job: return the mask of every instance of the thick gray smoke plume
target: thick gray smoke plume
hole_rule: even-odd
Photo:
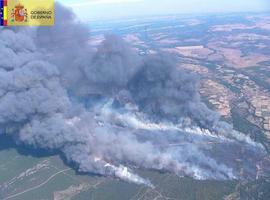
[[[181,117],[188,117],[200,125],[206,128],[213,127],[213,125],[218,119],[218,115],[209,109],[200,101],[200,97],[198,91],[198,77],[185,71],[176,67],[177,61],[172,56],[166,55],[153,55],[145,58],[142,66],[129,83],[129,89],[136,103],[139,105],[140,109],[151,115],[156,115],[171,121],[178,122]]]
[[[172,58],[166,55],[148,56],[142,58],[135,53],[130,46],[121,39],[115,36],[107,36],[97,50],[91,48],[88,28],[78,22],[71,11],[57,4],[56,9],[56,25],[52,27],[46,27],[35,29],[0,29],[0,133],[10,135],[18,143],[22,143],[37,148],[61,151],[68,161],[75,164],[78,171],[116,177],[139,184],[152,185],[149,181],[135,174],[131,168],[141,168],[162,170],[174,173],[180,176],[189,176],[199,179],[229,179],[240,178],[239,170],[239,164],[235,163],[235,159],[250,157],[242,161],[248,177],[256,177],[256,164],[265,154],[261,146],[242,134],[232,130],[228,124],[219,121],[218,115],[209,109],[201,102],[198,92],[198,77],[176,67]],[[244,153],[239,155],[235,152],[241,147]]]

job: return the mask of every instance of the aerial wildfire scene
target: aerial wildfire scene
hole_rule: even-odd
[[[162,34],[148,34],[144,29],[145,38],[153,37],[150,42],[139,41],[139,34],[112,33],[101,35],[79,21],[72,11],[59,3],[55,3],[55,25],[51,27],[0,27],[0,136],[0,151],[4,152],[8,149],[27,149],[29,155],[37,151],[45,152],[46,157],[55,156],[61,159],[66,167],[70,168],[81,176],[93,176],[108,178],[155,191],[159,186],[148,175],[144,176],[144,171],[153,171],[153,173],[168,174],[181,178],[187,177],[200,181],[210,180],[217,181],[247,182],[251,180],[266,180],[270,171],[269,145],[270,117],[263,116],[267,111],[270,102],[269,91],[261,86],[257,86],[248,74],[235,74],[237,70],[242,69],[247,73],[255,73],[249,66],[268,61],[268,70],[270,57],[262,54],[246,56],[218,41],[214,37],[204,45],[180,45],[173,48],[167,47],[176,41],[172,39],[159,39],[159,47],[142,51],[139,46],[149,46],[154,37],[162,38]],[[253,109],[254,115],[247,117],[261,132],[256,135],[254,131],[249,133],[235,126],[235,112],[240,119],[239,109]],[[0,199],[20,199],[16,192],[9,189],[13,182],[1,177],[5,173],[2,153],[0,157]],[[240,68],[226,68],[221,64],[214,68],[212,66],[206,67],[212,61],[218,62],[220,58],[229,65],[238,65]],[[211,31],[216,32],[234,29],[233,25],[217,25],[211,27]],[[264,99],[257,102],[250,88],[257,92]],[[238,88],[233,79],[239,80],[244,87]],[[261,107],[265,112],[255,106],[263,101],[267,104]],[[6,147],[4,140],[11,142],[11,147]],[[264,86],[269,88],[269,76]],[[229,35],[225,35],[227,41],[232,40]],[[154,199],[166,199],[161,195]],[[73,190],[72,197],[79,192]],[[237,33],[240,38],[244,33]],[[247,85],[254,83],[254,88]],[[246,97],[250,100],[240,101]],[[232,194],[227,200],[234,198]]]

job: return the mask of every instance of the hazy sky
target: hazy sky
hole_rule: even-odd
[[[81,19],[85,20],[93,18],[112,18],[132,16],[147,15],[173,14],[178,13],[195,13],[218,12],[259,11],[266,10],[270,10],[270,0],[57,0],[59,1],[73,8],[73,9],[78,15]]]

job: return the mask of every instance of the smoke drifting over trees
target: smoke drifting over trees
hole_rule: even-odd
[[[25,144],[37,148],[61,151],[68,161],[74,163],[79,171],[117,177],[126,181],[153,186],[149,181],[133,173],[132,167],[162,170],[174,173],[180,176],[189,176],[200,179],[229,179],[240,178],[234,160],[238,157],[232,149],[245,148],[242,156],[250,157],[246,162],[248,176],[254,177],[256,161],[265,154],[261,146],[242,134],[234,131],[230,125],[220,121],[218,114],[208,109],[201,101],[198,91],[199,79],[194,75],[182,69],[177,68],[171,56],[163,54],[140,57],[119,37],[110,35],[106,37],[103,43],[95,50],[90,47],[89,29],[75,20],[74,13],[56,3],[56,25],[52,27],[40,27],[36,29],[0,29],[0,133],[10,135],[19,144]],[[217,156],[214,151],[225,148],[229,151],[220,151],[221,155]],[[170,143],[181,143],[177,148],[170,148]],[[85,106],[85,99],[91,102],[91,106]],[[101,98],[94,98],[97,94]]]

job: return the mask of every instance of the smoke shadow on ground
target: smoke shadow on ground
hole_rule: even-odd
[[[26,156],[30,156],[36,158],[42,158],[54,156],[59,156],[65,166],[69,167],[74,170],[75,174],[78,175],[85,175],[99,177],[104,177],[102,176],[97,174],[91,173],[82,172],[78,171],[78,167],[76,164],[69,161],[68,162],[66,158],[63,154],[63,153],[58,150],[36,149],[38,148],[36,148],[30,147],[26,145],[16,143],[12,137],[7,135],[0,135],[0,154],[1,152],[1,151],[10,150],[14,149],[19,155]]]
[[[12,137],[5,135],[0,135],[0,151],[2,151],[10,149],[15,149],[20,155],[36,157],[42,157],[53,156],[59,154],[59,152],[57,151],[48,150],[40,149],[35,149],[31,147],[23,145],[24,144],[17,144]]]

